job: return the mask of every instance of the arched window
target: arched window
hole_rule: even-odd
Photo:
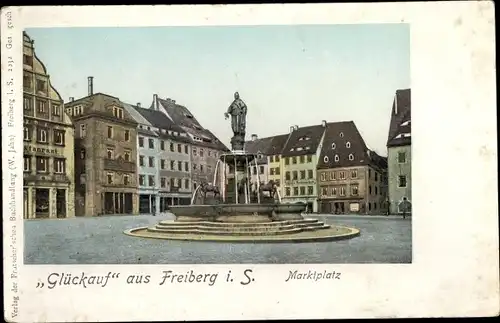
[[[354,155],[352,154],[349,155],[349,160],[352,161],[354,160]]]
[[[332,149],[335,149],[336,147],[335,143],[332,143],[331,146]]]
[[[343,138],[344,137],[344,133],[342,132],[340,132],[340,137]]]
[[[339,156],[337,155],[335,155],[335,162],[338,162],[339,160]]]
[[[327,163],[329,162],[329,160],[328,156],[324,156],[324,162]]]
[[[346,148],[350,148],[351,147],[351,143],[349,142],[346,143]]]

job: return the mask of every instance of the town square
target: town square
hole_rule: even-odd
[[[160,67],[163,57],[133,49],[130,54],[109,62],[104,54],[75,68],[75,73],[63,74],[84,57],[75,50],[58,51],[60,44],[79,35],[81,43],[103,48],[103,52],[125,45],[126,33],[123,29],[102,29],[97,39],[95,31],[75,29],[55,30],[27,30],[23,35],[24,208],[25,260],[26,264],[47,264],[274,263],[408,263],[412,262],[411,151],[411,92],[409,84],[409,33],[406,24],[380,27],[393,38],[383,45],[374,42],[374,28],[331,26],[326,31],[318,27],[239,27],[187,29],[179,34],[167,28],[148,31],[131,30],[132,38],[157,48],[155,34],[170,39],[185,32],[194,42],[168,48],[180,63],[164,63],[171,68]],[[306,38],[303,47],[282,40],[273,45],[262,35],[265,31],[291,39],[299,34]],[[339,89],[332,100],[320,77],[331,78]],[[127,68],[133,71],[116,87],[110,80],[123,73],[132,58],[138,60]],[[274,80],[265,86],[252,70],[251,64]],[[332,48],[314,41],[314,32],[321,38],[339,42]],[[160,77],[147,81],[148,73],[156,73],[155,68],[165,70],[167,81]],[[189,75],[184,77],[178,67],[183,65]],[[243,53],[252,45],[253,57]],[[287,50],[291,62],[282,62]],[[203,46],[208,50],[204,53],[194,53]],[[356,34],[359,44],[348,40]],[[258,64],[255,56],[268,59]]]

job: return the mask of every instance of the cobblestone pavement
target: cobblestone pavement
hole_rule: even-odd
[[[254,244],[174,241],[137,238],[125,235],[124,230],[137,227],[154,225],[157,221],[170,218],[166,216],[115,216],[91,218],[24,220],[25,243],[24,256],[26,264],[239,264],[336,263],[411,263],[412,251],[411,218],[376,216],[334,216],[308,215],[307,217],[319,219],[327,223],[355,227],[361,230],[361,236],[352,239],[340,241],[312,243]]]

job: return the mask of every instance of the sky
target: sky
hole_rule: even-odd
[[[52,84],[67,102],[70,97],[80,98],[88,95],[87,76],[94,76],[94,93],[101,92],[117,97],[124,102],[133,104],[140,102],[143,107],[149,107],[155,94],[162,98],[170,98],[189,108],[203,126],[209,129],[228,146],[232,135],[229,119],[225,120],[223,114],[232,101],[236,90],[248,107],[247,122],[247,141],[253,133],[261,137],[287,133],[292,125],[304,126],[320,124],[323,119],[329,122],[353,120],[369,148],[382,155],[387,156],[386,144],[393,98],[396,90],[410,87],[410,33],[408,24],[354,24],[346,25],[211,26],[173,27],[59,28],[38,28],[25,30],[35,42],[35,53],[47,68]]]

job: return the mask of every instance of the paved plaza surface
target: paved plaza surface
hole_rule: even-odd
[[[352,239],[339,241],[311,243],[290,243],[268,244],[197,242],[187,241],[174,241],[140,238],[124,235],[123,230],[144,226],[150,226],[164,219],[172,219],[170,215],[156,216],[114,216],[86,218],[30,220],[24,220],[25,245],[24,256],[26,264],[255,264],[326,263],[411,263],[412,253],[411,219],[398,217],[374,216],[340,216],[308,215],[309,218],[317,218],[329,224],[355,227],[361,230],[361,235]]]

